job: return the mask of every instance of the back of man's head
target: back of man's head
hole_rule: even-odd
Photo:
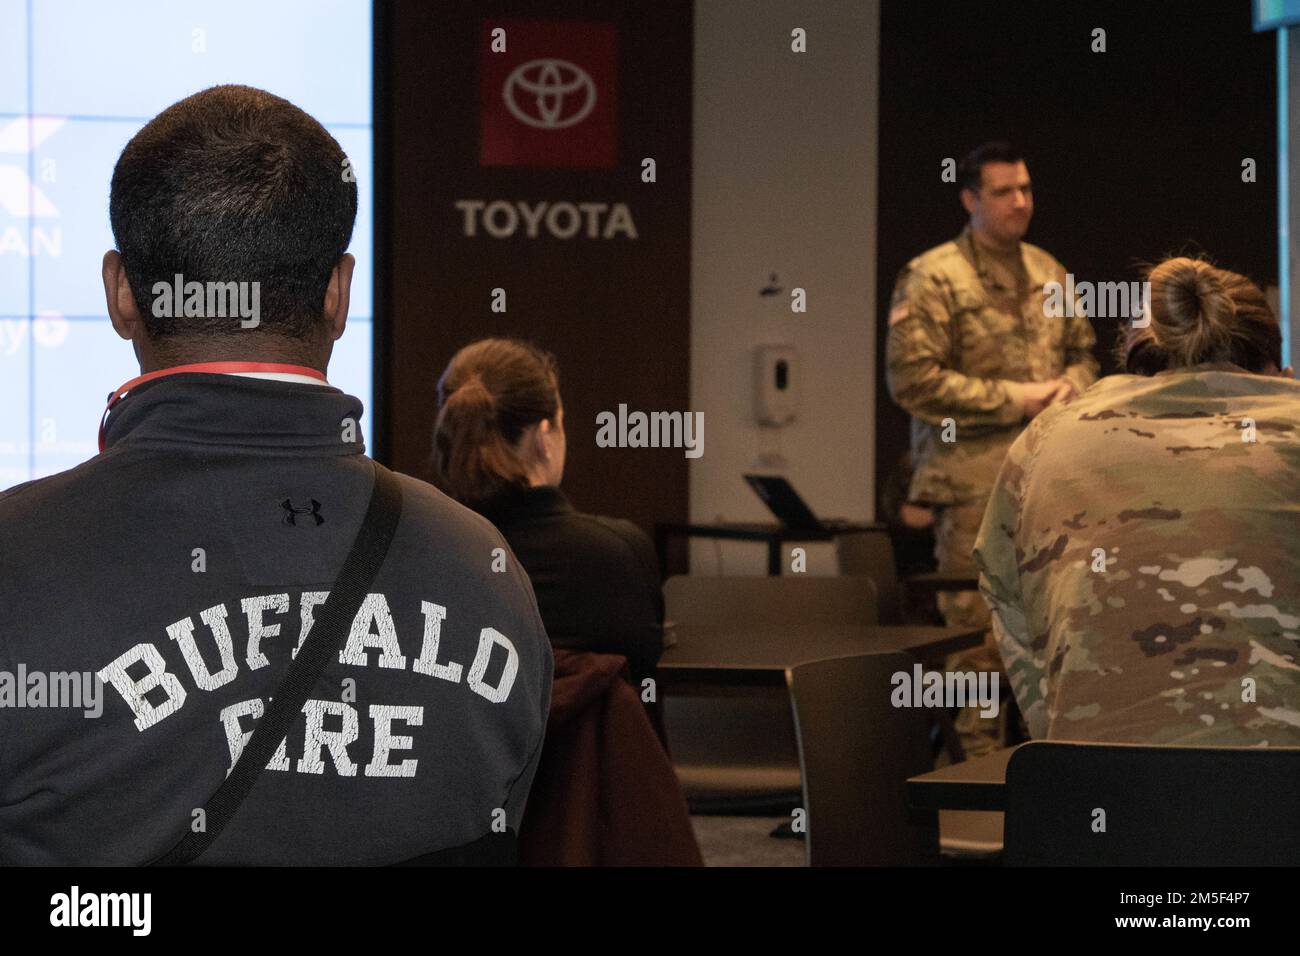
[[[141,317],[151,337],[234,334],[242,331],[238,319],[207,314],[185,316],[183,308],[154,309],[154,283],[172,284],[179,273],[185,283],[256,283],[259,294],[259,332],[293,338],[309,338],[318,331],[327,284],[332,272],[349,245],[357,208],[357,188],[340,145],[316,120],[281,97],[253,88],[228,84],[202,91],[172,105],[144,126],[125,147],[115,167],[111,184],[110,217],[114,238]]]

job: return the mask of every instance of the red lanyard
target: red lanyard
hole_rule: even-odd
[[[155,379],[181,373],[212,373],[216,374],[243,373],[280,373],[308,376],[328,385],[326,376],[317,369],[304,366],[286,364],[244,361],[224,361],[192,364],[172,367],[143,374],[125,383],[109,396],[99,429],[99,452],[105,451],[105,428],[109,411],[130,391],[142,384]]]

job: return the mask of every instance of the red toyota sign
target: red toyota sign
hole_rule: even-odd
[[[480,163],[484,166],[573,167],[610,168],[617,164],[617,110],[616,106],[617,32],[614,24],[574,21],[505,20],[482,20],[480,75]],[[505,30],[505,52],[492,52],[502,44],[493,34],[497,29]]]

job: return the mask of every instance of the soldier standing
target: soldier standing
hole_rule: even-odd
[[[1096,339],[1088,319],[1076,308],[1068,318],[1047,317],[1047,283],[1066,283],[1064,267],[1046,251],[1022,241],[1033,213],[1032,184],[1022,154],[1007,143],[993,142],[977,147],[959,165],[960,199],[970,218],[959,237],[913,258],[901,272],[892,296],[887,343],[887,376],[891,397],[912,416],[911,443],[916,466],[908,498],[935,509],[936,557],[940,574],[976,576],[972,551],[985,507],[1003,458],[1024,424],[1047,406],[1081,393],[1096,379],[1098,365],[1091,352]],[[1002,738],[997,718],[981,718],[976,707],[966,707],[955,723],[968,758],[997,749]],[[948,625],[989,626],[989,612],[976,590],[939,593],[939,607]],[[949,657],[948,671],[1002,670],[996,648],[989,634],[984,646]]]

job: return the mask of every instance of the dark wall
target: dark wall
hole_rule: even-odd
[[[911,257],[956,235],[965,221],[955,186],[940,181],[941,162],[987,139],[1008,138],[1025,150],[1035,190],[1035,215],[1026,239],[1050,251],[1078,278],[1096,282],[1137,280],[1136,260],[1159,261],[1171,252],[1199,251],[1265,285],[1277,283],[1275,33],[1253,34],[1249,0],[1203,3],[1132,0],[1085,3],[1006,0],[978,5],[960,0],[884,0],[882,14],[877,316],[884,317],[897,273]],[[885,321],[878,320],[877,486],[907,446],[906,415],[889,399],[884,376]],[[1104,374],[1112,369],[1113,322],[1094,322]],[[1242,159],[1257,160],[1256,183],[1242,183]],[[1091,53],[1092,30],[1106,30],[1106,53]]]
[[[425,0],[391,0],[381,5],[381,35],[386,49],[376,101],[382,115],[378,157],[381,209],[387,209],[379,259],[390,294],[380,300],[378,318],[384,348],[376,363],[381,405],[380,455],[398,470],[427,477],[438,375],[458,348],[483,336],[502,335],[527,339],[557,355],[569,448],[564,487],[578,509],[630,518],[648,529],[655,520],[686,520],[687,463],[679,450],[596,448],[596,414],[625,402],[634,410],[687,409],[689,383],[691,83],[691,6],[689,0],[648,3],[565,0],[460,3]],[[479,74],[484,19],[591,20],[617,28],[617,162],[610,168],[556,168],[480,165]],[[510,238],[465,237],[456,199],[626,203],[634,216],[638,239],[526,238],[522,227]],[[503,315],[489,311],[490,291],[504,286],[509,310]],[[641,157],[657,160],[658,183],[641,182]]]

